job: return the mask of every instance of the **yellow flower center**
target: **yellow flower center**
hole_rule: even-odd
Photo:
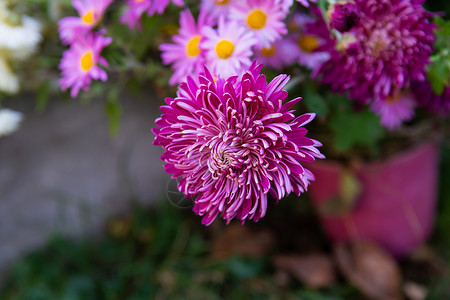
[[[400,93],[397,93],[393,96],[387,96],[386,101],[386,102],[391,104],[396,102],[398,101],[400,97]]]
[[[224,5],[228,4],[229,0],[215,0],[215,3],[218,5]]]
[[[261,29],[265,26],[266,22],[267,16],[263,11],[259,9],[254,9],[247,17],[247,25],[251,28],[257,30]]]
[[[225,59],[229,58],[232,54],[234,50],[234,44],[231,42],[227,40],[222,40],[216,44],[216,52],[219,58]]]
[[[200,54],[200,50],[198,47],[199,42],[200,40],[200,36],[195,36],[187,43],[186,50],[188,56],[190,57],[194,57]]]
[[[272,44],[270,48],[264,48],[261,50],[261,54],[265,56],[268,56],[269,57],[274,55],[275,53],[275,48],[273,44]]]
[[[315,36],[311,35],[305,35],[299,38],[298,44],[302,51],[309,53],[313,51],[319,46],[319,42]]]
[[[93,52],[89,51],[82,56],[80,62],[82,70],[86,72],[90,70],[94,64],[92,53]]]
[[[94,23],[95,19],[94,17],[93,10],[89,10],[87,13],[82,16],[82,18],[81,18],[84,23],[89,24],[89,25]]]

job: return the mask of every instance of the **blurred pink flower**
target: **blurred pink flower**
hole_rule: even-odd
[[[403,122],[411,120],[414,116],[414,110],[416,103],[414,97],[408,93],[402,93],[397,95],[393,98],[388,97],[386,100],[379,100],[372,102],[371,109],[381,117],[381,124],[390,130],[397,128],[401,126]]]
[[[71,97],[75,99],[80,89],[89,90],[91,79],[106,81],[107,79],[107,73],[99,67],[99,65],[108,66],[108,63],[100,54],[103,48],[112,42],[112,38],[108,37],[104,37],[101,33],[93,33],[86,36],[81,36],[72,44],[70,48],[63,53],[63,57],[59,66],[62,73],[62,78],[58,81],[63,91],[71,87]]]
[[[151,5],[147,12],[150,17],[156,13],[161,15],[169,4],[169,2],[171,2],[176,5],[180,7],[184,6],[184,1],[182,0],[154,0]]]
[[[122,23],[126,24],[130,29],[133,29],[137,27],[141,27],[140,21],[142,14],[149,10],[152,4],[151,0],[127,0],[127,8],[125,12],[121,17],[119,21]]]
[[[202,38],[202,28],[207,24],[205,11],[200,12],[198,20],[198,24],[196,24],[195,20],[188,8],[180,13],[180,28],[178,34],[172,37],[174,43],[168,44],[162,44],[159,48],[162,52],[162,58],[164,65],[172,64],[172,69],[175,71],[170,80],[169,84],[173,85],[185,80],[188,75],[198,75],[203,69],[205,61],[204,54],[199,47],[199,44]]]
[[[63,44],[67,45],[71,43],[80,35],[87,33],[99,23],[102,18],[106,8],[110,5],[113,0],[73,0],[72,3],[73,7],[78,11],[79,17],[68,16],[60,20],[58,23],[60,39],[62,40]]]

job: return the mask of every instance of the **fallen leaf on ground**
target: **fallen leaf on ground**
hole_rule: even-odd
[[[368,297],[372,299],[391,300],[403,299],[400,291],[402,278],[400,270],[395,260],[386,251],[376,244],[369,242],[356,242],[336,244],[334,250],[335,258],[338,266],[346,278]]]
[[[247,228],[237,224],[235,225],[230,225],[214,239],[211,251],[211,257],[214,259],[224,259],[235,255],[239,255],[249,257],[260,257],[265,255],[274,246],[275,239],[272,233],[268,231],[264,231],[254,232]]]
[[[276,267],[289,273],[299,281],[312,288],[319,288],[328,287],[334,284],[336,280],[333,262],[330,257],[322,254],[309,254],[307,255],[278,255],[274,257],[274,263]]]
[[[405,295],[411,300],[423,300],[427,297],[427,293],[428,293],[427,289],[423,286],[414,282],[405,282],[403,288]]]

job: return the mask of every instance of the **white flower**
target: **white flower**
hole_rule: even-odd
[[[3,91],[12,94],[17,93],[19,89],[19,80],[17,76],[12,71],[8,65],[4,58],[0,57],[0,91]]]
[[[18,127],[23,118],[23,115],[19,112],[14,111],[9,109],[0,109],[0,137],[3,136],[10,134],[15,131]]]
[[[12,26],[4,21],[0,21],[0,53],[6,54],[7,58],[24,59],[34,52],[41,39],[40,29],[41,31],[41,24],[36,20],[27,16],[22,16],[21,25],[17,26]]]

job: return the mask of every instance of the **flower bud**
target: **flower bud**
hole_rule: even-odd
[[[345,2],[338,2],[331,6],[329,13],[331,27],[342,33],[348,31],[359,23],[360,17],[360,13],[355,3],[351,2],[343,1]]]

